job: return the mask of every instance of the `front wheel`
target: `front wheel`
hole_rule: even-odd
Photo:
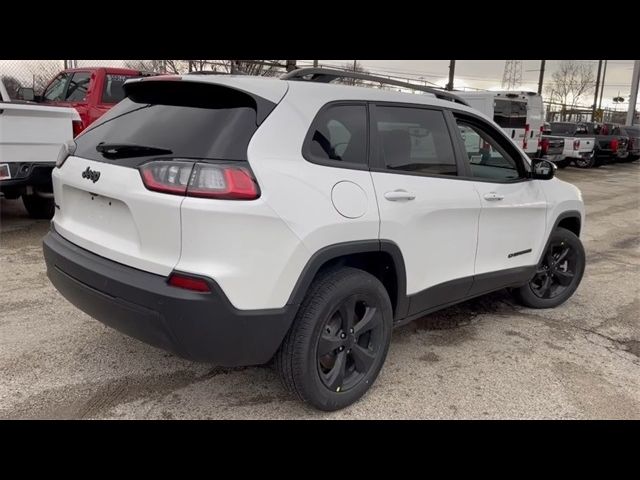
[[[574,161],[575,165],[579,168],[592,168],[595,166],[596,162],[595,153],[591,152],[590,156],[577,158]]]
[[[321,410],[330,411],[341,409],[355,402],[365,394],[377,377],[386,357],[391,337],[392,323],[392,309],[387,291],[378,279],[366,272],[353,268],[343,268],[326,272],[314,281],[297,314],[293,325],[275,357],[275,365],[286,388],[302,400]]]
[[[548,245],[536,270],[535,276],[525,285],[514,291],[517,300],[525,306],[532,308],[553,308],[563,303],[574,293],[581,281],[585,267],[585,251],[579,238],[572,231],[559,227],[552,233]]]

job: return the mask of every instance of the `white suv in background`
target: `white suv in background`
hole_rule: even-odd
[[[228,366],[263,364],[273,359],[289,391],[323,411],[339,409],[359,399],[375,381],[387,354],[393,327],[460,301],[510,286],[523,304],[535,308],[554,308],[574,294],[584,272],[585,256],[579,237],[585,221],[580,190],[554,177],[554,166],[545,160],[531,160],[495,123],[447,92],[412,94],[327,83],[347,73],[308,68],[288,74],[283,79],[214,75],[141,78],[126,83],[126,98],[64,149],[53,175],[56,213],[43,245],[50,280],[66,298],[89,315],[125,333],[186,358]]]

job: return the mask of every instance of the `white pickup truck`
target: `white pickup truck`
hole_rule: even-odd
[[[28,101],[33,98],[33,90],[23,89],[23,100],[13,100],[0,79],[0,193],[7,199],[16,199],[21,197],[31,218],[49,218],[53,216],[54,208],[51,180],[51,173],[63,143],[73,139],[73,122],[80,122],[79,112],[72,108],[39,105]]]
[[[543,133],[551,136],[565,138],[564,149],[562,154],[566,160],[575,162],[576,166],[581,167],[589,166],[593,163],[595,154],[595,137],[588,137],[586,128],[574,123],[566,122],[553,122],[551,123],[545,123]]]

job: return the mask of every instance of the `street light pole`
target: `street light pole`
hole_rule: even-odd
[[[542,94],[543,81],[544,77],[545,68],[546,60],[541,60],[540,72],[539,77],[538,90],[538,94]]]
[[[453,90],[454,86],[454,80],[455,68],[456,60],[450,60],[449,73],[449,80],[446,89],[450,91]]]
[[[602,69],[603,61],[599,59],[598,67],[596,83],[594,100],[592,108],[592,119],[590,120],[594,121],[595,114],[598,101],[598,92],[600,84],[600,78]]]
[[[635,119],[635,115],[636,105],[638,97],[638,92],[640,81],[640,60],[635,60],[632,78],[631,90],[631,94],[629,102],[629,109],[627,113],[626,122],[627,125],[632,125]]]

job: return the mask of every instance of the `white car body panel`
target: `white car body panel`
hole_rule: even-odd
[[[26,103],[11,103],[3,87],[2,100],[0,104],[0,155],[0,162],[4,163],[21,162],[55,162],[63,143],[73,138],[73,131],[72,122],[81,120],[78,113],[74,108],[57,107]]]
[[[521,182],[506,184],[374,172],[317,165],[302,158],[302,143],[318,110],[328,102],[341,100],[398,102],[442,106],[478,115],[477,110],[428,95],[416,95],[366,88],[237,76],[185,76],[183,80],[215,83],[250,92],[279,104],[260,126],[248,145],[247,158],[262,193],[258,199],[249,201],[216,200],[164,194],[146,190],[137,169],[70,157],[53,175],[56,201],[61,207],[52,221],[61,235],[72,242],[99,255],[142,270],[165,276],[175,270],[214,278],[235,308],[244,310],[275,309],[285,306],[307,263],[315,253],[328,246],[351,241],[390,239],[400,247],[406,266],[408,295],[451,280],[526,265],[535,265],[555,219],[563,211],[576,210],[584,214],[578,190],[558,180]],[[416,192],[416,200],[407,203],[382,200],[385,192],[402,188]],[[104,201],[121,202],[120,216],[105,214],[100,205]],[[81,175],[87,167],[101,171],[100,181],[93,183]],[[484,193],[497,192],[506,198],[500,205],[483,200]],[[508,253],[531,248],[532,254],[508,259]],[[481,111],[480,116],[499,128]],[[526,163],[526,153],[517,145]],[[160,80],[136,79],[129,82]]]

